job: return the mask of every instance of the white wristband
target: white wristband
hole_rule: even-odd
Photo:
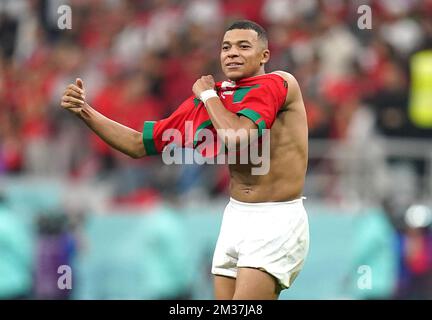
[[[205,106],[206,101],[210,98],[215,97],[219,97],[214,89],[209,89],[202,92],[201,93],[199,98],[204,104]]]

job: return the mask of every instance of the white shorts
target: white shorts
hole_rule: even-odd
[[[303,198],[285,202],[247,203],[241,202],[231,198],[225,209],[221,228],[213,259],[212,274],[236,278],[238,267],[248,267],[261,269],[275,277],[278,281],[281,289],[289,288],[302,268],[309,249],[309,229],[307,215],[303,205]]]

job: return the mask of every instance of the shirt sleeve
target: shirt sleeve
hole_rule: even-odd
[[[237,98],[234,95],[234,104],[239,103],[240,107],[236,113],[239,115],[247,117],[252,120],[258,127],[260,137],[262,134],[262,130],[271,128],[278,112],[285,102],[287,91],[287,84],[285,80],[280,77],[273,79],[246,89],[248,92],[236,92]],[[236,99],[241,101],[237,102],[236,103]],[[244,90],[242,87],[240,90]]]
[[[191,96],[186,100],[167,118],[157,121],[145,121],[142,136],[144,146],[147,155],[153,155],[162,153],[165,148],[169,145],[175,144],[178,147],[186,147],[187,142],[185,137],[185,133],[187,129],[185,125],[186,121],[190,118],[194,110],[198,105],[201,102],[193,96]]]

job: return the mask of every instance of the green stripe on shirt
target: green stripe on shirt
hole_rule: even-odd
[[[144,147],[147,155],[153,155],[158,154],[156,147],[154,142],[153,135],[154,128],[156,121],[146,121],[144,122],[143,135],[142,133]]]
[[[260,137],[262,134],[262,130],[265,129],[266,129],[266,124],[261,115],[255,111],[251,109],[246,109],[248,108],[244,109],[243,109],[237,112],[237,115],[242,115],[248,118],[254,122],[258,127],[258,136]]]
[[[209,119],[200,124],[197,129],[195,133],[193,144],[195,148],[196,144],[197,146],[198,140],[198,135],[201,130],[205,128],[210,126],[212,123],[210,119]]]
[[[234,93],[233,98],[233,103],[237,103],[242,101],[246,95],[251,89],[260,87],[260,85],[259,84],[255,84],[257,85],[242,87],[238,88]]]

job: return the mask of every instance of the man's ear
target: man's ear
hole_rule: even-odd
[[[262,65],[268,62],[270,58],[270,51],[268,49],[264,49],[266,50],[263,50],[262,54],[262,58],[260,62],[260,65]]]

